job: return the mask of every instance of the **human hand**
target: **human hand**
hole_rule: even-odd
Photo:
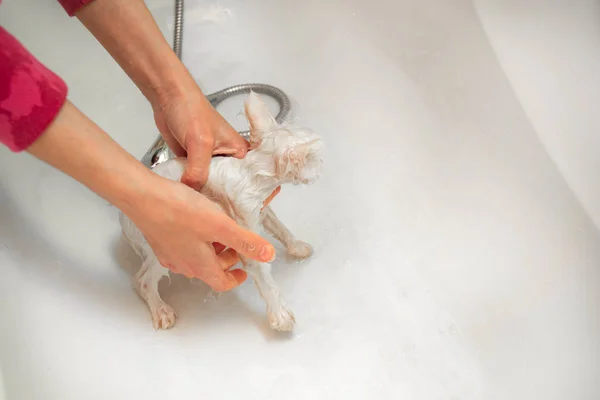
[[[243,158],[246,154],[249,145],[215,109],[208,101],[194,82],[190,82],[190,88],[189,92],[168,97],[155,107],[154,115],[156,124],[167,144],[176,156],[187,156],[188,162],[181,181],[187,185],[197,190],[203,186],[208,178],[210,160],[213,155],[231,155],[238,158]]]
[[[28,148],[28,152],[74,178],[123,211],[136,225],[144,235],[162,265],[176,272],[203,280],[214,289],[219,291],[232,289],[246,279],[246,273],[240,270],[228,271],[238,260],[236,253],[255,260],[267,262],[274,258],[275,250],[269,242],[258,235],[241,228],[206,197],[183,184],[160,177],[149,170],[120,146],[67,100],[63,107],[41,137]],[[218,254],[213,245],[216,241],[232,249]]]
[[[128,215],[144,235],[161,264],[172,271],[186,276],[200,279],[217,291],[229,290],[241,284],[248,276],[242,269],[228,270],[239,261],[237,253],[262,262],[269,262],[275,257],[275,250],[270,243],[258,235],[240,227],[205,196],[179,183],[157,177],[157,181],[152,184],[155,188],[144,203]],[[220,243],[230,249],[218,254],[213,243]]]
[[[113,0],[93,1],[80,9],[75,14],[120,65],[152,105],[157,127],[170,148],[178,156],[187,156],[189,162],[181,181],[195,189],[199,189],[207,180],[210,160],[212,155],[231,155],[241,158],[247,153],[248,144],[225,120],[206,99],[187,69],[177,57],[164,37],[143,0],[127,1]]]

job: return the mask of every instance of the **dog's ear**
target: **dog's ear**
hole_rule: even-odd
[[[267,106],[256,93],[251,92],[245,104],[245,113],[250,125],[250,141],[252,145],[259,145],[264,134],[274,130],[278,125],[275,119],[270,112]]]

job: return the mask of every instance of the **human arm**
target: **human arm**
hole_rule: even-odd
[[[75,10],[74,14],[106,49],[128,75],[152,105],[157,126],[166,142],[174,153],[179,156],[187,156],[188,162],[182,181],[192,187],[198,189],[206,182],[211,155],[217,154],[244,157],[248,147],[247,143],[209,103],[188,71],[172,50],[160,31],[150,12],[142,0],[95,0]]]
[[[67,101],[54,120],[45,131],[26,151],[74,178],[123,211],[141,230],[162,265],[176,272],[201,279],[217,291],[228,290],[245,281],[246,273],[240,270],[227,271],[237,260],[231,251],[216,255],[212,242],[219,242],[250,258],[262,261],[270,261],[275,253],[272,245],[258,235],[243,229],[223,213],[210,201],[202,195],[182,184],[167,180],[151,172],[124,150],[96,125]]]
[[[211,242],[221,242],[251,258],[264,260],[273,257],[274,249],[263,239],[238,227],[232,220],[217,211],[215,205],[203,196],[181,184],[165,180],[150,172],[66,100],[68,87],[58,76],[44,66],[4,29],[0,26],[0,142],[15,152],[26,150],[81,182],[119,208],[132,219],[144,234],[163,265],[174,271],[202,279],[218,290],[225,290],[238,284],[245,276],[243,272],[222,272],[236,260],[232,252],[217,256]],[[260,252],[264,247],[266,254],[261,258]]]

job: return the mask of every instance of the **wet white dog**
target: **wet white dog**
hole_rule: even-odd
[[[246,115],[250,124],[250,140],[252,149],[243,160],[230,157],[215,157],[211,162],[209,177],[201,192],[216,203],[240,225],[256,233],[261,232],[261,225],[278,240],[284,244],[289,254],[301,260],[312,255],[312,248],[306,243],[296,240],[268,206],[263,208],[264,201],[282,184],[310,184],[318,177],[321,166],[319,151],[322,143],[320,137],[311,132],[277,123],[258,95],[251,93],[245,104]],[[121,213],[120,220],[124,236],[143,260],[140,270],[134,277],[134,286],[148,306],[156,329],[168,329],[175,324],[176,314],[173,308],[162,300],[158,291],[158,283],[164,277],[169,275],[169,270],[161,265],[141,233],[132,221]],[[282,331],[292,330],[295,320],[293,313],[287,308],[272,277],[270,264],[241,257],[243,267],[254,281],[266,304],[267,315],[271,328]],[[154,167],[156,173],[166,178],[179,181],[185,169],[185,159],[173,159]]]

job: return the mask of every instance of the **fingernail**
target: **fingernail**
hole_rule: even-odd
[[[259,256],[260,260],[266,262],[270,262],[274,260],[275,256],[275,251],[273,247],[269,245],[264,245],[266,246],[263,246],[259,254]]]

